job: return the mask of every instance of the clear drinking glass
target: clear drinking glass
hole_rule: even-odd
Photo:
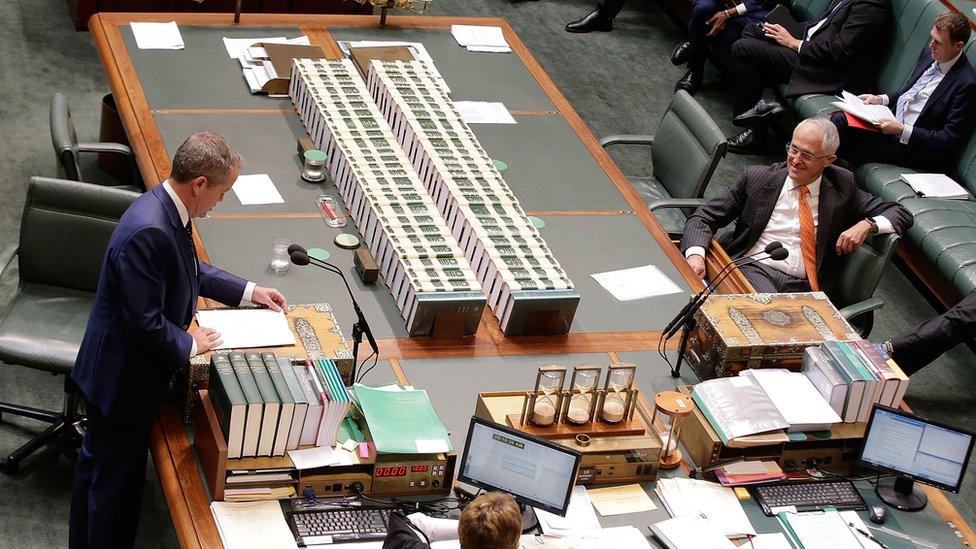
[[[276,239],[273,244],[272,257],[271,256],[270,267],[276,272],[283,273],[289,270],[290,266],[290,259],[288,253],[288,248],[290,244],[290,240],[286,239]]]

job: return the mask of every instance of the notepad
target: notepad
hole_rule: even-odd
[[[138,48],[144,49],[183,50],[185,45],[178,27],[175,20],[167,23],[145,22],[131,22],[130,26]]]

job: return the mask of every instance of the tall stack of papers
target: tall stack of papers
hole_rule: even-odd
[[[181,50],[186,48],[178,27],[175,21],[166,23],[144,22],[131,22],[130,26],[138,48],[141,49],[152,49]]]
[[[740,376],[749,376],[758,383],[789,425],[788,432],[828,430],[832,425],[843,421],[804,374],[781,369],[747,369],[740,372]]]
[[[873,125],[878,125],[881,120],[892,120],[896,119],[889,107],[884,105],[869,105],[865,103],[857,96],[846,91],[843,91],[839,101],[832,102],[831,105],[836,107],[852,115]]]
[[[327,153],[327,168],[376,261],[412,336],[431,334],[435,317],[440,311],[463,314],[465,335],[475,334],[486,301],[482,286],[406,156],[370,95],[351,60],[325,60],[295,59],[289,91],[296,108],[316,146]]]
[[[734,549],[735,545],[714,525],[704,513],[694,513],[686,515],[682,515],[654,524],[650,528],[657,538],[669,549]]]
[[[224,549],[288,549],[296,547],[294,538],[285,520],[279,504],[277,500],[244,503],[215,501],[210,506]]]
[[[359,408],[364,416],[377,452],[382,453],[399,453],[416,454],[441,453],[451,451],[452,447],[447,430],[434,411],[424,390],[408,390],[392,391],[371,388],[357,383],[353,388]]]
[[[569,330],[580,296],[562,268],[475,136],[425,65],[416,61],[386,61],[372,60],[367,85],[424,185],[460,246],[488,297],[488,302],[506,335],[522,334],[528,315],[556,313],[558,333]]]
[[[931,173],[907,173],[901,175],[901,179],[911,186],[916,193],[921,197],[966,200],[970,198],[970,194],[961,186],[952,179],[943,174]]]
[[[663,479],[659,478],[657,482],[657,491],[668,512],[674,517],[689,515],[704,514],[712,524],[727,537],[737,537],[752,536],[757,534],[742,508],[732,489],[724,487],[718,484],[701,480],[677,478],[673,479]]]
[[[460,46],[465,47],[469,52],[511,53],[511,49],[504,36],[501,27],[491,26],[452,25],[451,30],[452,35]]]

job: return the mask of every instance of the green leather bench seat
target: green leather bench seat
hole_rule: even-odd
[[[859,166],[855,171],[855,175],[862,188],[874,195],[886,200],[900,202],[905,199],[916,197],[916,193],[908,184],[901,180],[900,175],[904,173],[912,173],[914,170],[887,164],[871,163]]]

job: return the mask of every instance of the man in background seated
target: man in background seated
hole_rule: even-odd
[[[688,40],[677,45],[671,55],[671,61],[676,67],[688,63],[688,71],[675,86],[675,91],[683,89],[693,95],[702,83],[707,52],[710,39],[719,46],[728,48],[742,36],[743,30],[748,24],[762,22],[778,2],[774,0],[744,0],[732,7],[724,0],[697,0],[693,6],[688,31]]]
[[[831,119],[840,131],[841,141],[838,156],[855,164],[871,162],[890,163],[925,171],[946,172],[971,132],[976,114],[976,72],[962,52],[972,32],[966,16],[956,12],[945,12],[937,18],[930,33],[930,42],[923,48],[915,67],[903,88],[891,94],[859,96],[865,103],[889,105],[896,118],[882,121],[875,131],[849,126],[844,112],[835,113]]]
[[[587,33],[593,31],[609,32],[613,30],[613,20],[623,7],[625,0],[604,0],[595,9],[581,19],[568,23],[565,27],[565,31],[573,33]]]
[[[797,125],[787,149],[787,161],[769,166],[750,166],[727,192],[702,204],[686,222],[680,247],[697,276],[705,275],[705,253],[715,232],[733,222],[735,229],[718,239],[733,260],[760,252],[770,243],[779,241],[790,255],[782,261],[765,260],[739,268],[759,293],[778,292],[830,291],[833,281],[830,276],[838,271],[841,256],[852,253],[872,234],[903,233],[913,222],[910,213],[898,204],[883,201],[859,189],[850,171],[832,165],[839,140],[836,128],[826,118],[810,118]]]
[[[908,331],[884,344],[886,349],[906,375],[912,375],[938,358],[943,354],[958,344],[976,337],[976,294],[970,294],[956,305],[941,315],[925,320]]]
[[[397,513],[391,515],[387,538],[384,542],[383,549],[428,549],[430,542],[448,539],[459,539],[461,549],[518,549],[522,525],[521,513],[518,505],[510,494],[497,492],[491,492],[478,497],[464,507],[459,522],[442,519],[433,519],[420,513],[411,514],[409,518]]]
[[[761,100],[763,89],[789,83],[785,95],[792,97],[815,93],[838,94],[842,89],[855,93],[872,88],[881,47],[886,46],[891,10],[889,0],[835,0],[825,15],[804,25],[802,36],[794,37],[782,25],[765,23],[760,27],[762,36],[754,36],[752,28],[746,30],[744,37],[733,44],[732,55],[743,66],[737,70],[733,109],[735,125],[750,128],[729,139],[729,151],[740,154],[754,151],[764,140],[767,126],[773,117],[787,112],[778,102]]]

